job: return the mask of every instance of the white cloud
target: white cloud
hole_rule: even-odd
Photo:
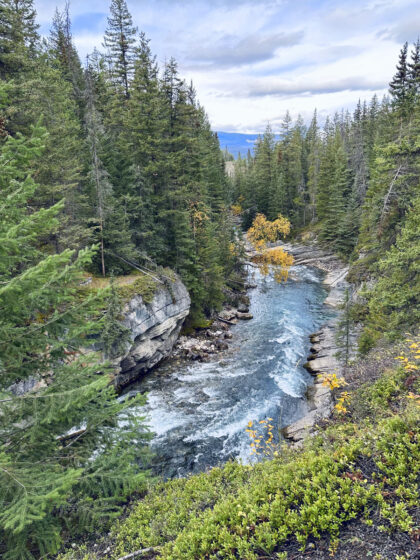
[[[316,106],[321,115],[344,107],[352,109],[359,98],[369,98],[375,93],[383,95],[394,72],[399,50],[405,40],[411,41],[420,24],[415,0],[354,0],[350,3],[343,0],[321,0],[315,3],[310,0],[214,0],[210,3],[204,0],[127,0],[135,24],[150,37],[152,49],[161,63],[172,55],[179,61],[180,71],[185,78],[194,82],[200,101],[207,110],[214,128],[219,130],[262,131],[269,120],[275,126],[288,108],[295,117],[299,112],[308,119]],[[71,7],[72,16],[77,25],[74,30],[75,42],[82,58],[96,46],[100,49],[109,4],[99,0],[72,0]],[[47,30],[55,8],[55,0],[35,0],[43,32]],[[92,26],[80,25],[84,18]]]

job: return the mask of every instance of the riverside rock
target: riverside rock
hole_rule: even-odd
[[[299,420],[282,429],[283,436],[297,446],[301,445],[304,439],[314,432],[319,421],[328,418],[333,410],[334,402],[330,388],[323,385],[322,380],[318,376],[325,374],[334,374],[342,378],[342,364],[339,358],[339,349],[336,339],[337,325],[339,318],[335,316],[318,331],[310,335],[311,352],[304,367],[315,377],[314,384],[308,388],[307,394],[308,404],[310,409],[308,413]],[[334,308],[339,308],[343,301],[345,291],[348,286],[346,279],[349,268],[334,255],[312,244],[304,244],[298,245],[281,243],[280,245],[294,256],[294,264],[313,266],[327,272],[323,282],[328,288],[328,295],[324,303]]]
[[[122,324],[130,330],[130,340],[127,344],[125,352],[115,360],[116,369],[115,378],[115,384],[117,388],[122,388],[138,378],[165,358],[169,356],[178,338],[183,322],[189,312],[191,301],[187,290],[180,278],[176,277],[164,285],[158,286],[150,302],[145,302],[141,295],[134,295],[126,304],[123,311],[124,318]]]
[[[330,388],[324,385],[322,381],[318,376],[324,374],[335,374],[341,378],[341,364],[337,356],[339,349],[335,340],[336,324],[336,319],[327,324],[317,332],[309,336],[312,343],[311,352],[304,367],[315,377],[314,384],[307,389],[307,399],[310,410],[304,417],[284,428],[282,432],[284,437],[289,440],[295,445],[301,443],[305,438],[316,430],[316,426],[319,421],[330,416],[334,405],[333,397]]]
[[[231,308],[227,308],[225,309],[219,313],[219,318],[222,320],[227,321],[231,321],[233,322],[237,317],[237,313],[236,309]]]
[[[249,320],[253,318],[253,316],[251,313],[247,312],[239,312],[239,310],[236,314],[237,318],[241,320]]]

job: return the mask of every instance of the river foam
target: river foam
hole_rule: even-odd
[[[253,280],[258,287],[250,292],[251,300],[250,312],[255,316],[251,321],[240,322],[231,329],[233,336],[229,351],[207,363],[194,362],[183,366],[168,364],[158,367],[138,383],[130,387],[130,392],[148,392],[148,403],[139,413],[148,415],[150,428],[157,434],[151,444],[155,455],[155,470],[168,478],[202,470],[233,458],[248,462],[252,460],[249,436],[245,431],[249,421],[256,423],[269,417],[274,419],[275,431],[303,416],[307,411],[305,396],[308,385],[312,384],[312,378],[302,366],[310,346],[308,335],[317,329],[328,317],[328,310],[323,304],[326,293],[322,285],[320,272],[304,266],[292,267],[290,279],[286,283],[278,284],[271,275],[265,278],[255,271]]]

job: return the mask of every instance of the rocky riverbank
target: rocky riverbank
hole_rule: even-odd
[[[215,318],[207,328],[200,329],[195,331],[193,336],[181,336],[178,340],[172,356],[178,358],[190,360],[207,361],[212,360],[212,355],[228,349],[228,341],[232,339],[232,334],[229,330],[232,325],[236,324],[240,320],[249,320],[254,317],[249,312],[249,297],[243,294],[242,299],[245,303],[239,304],[238,307],[226,306]]]
[[[283,429],[283,436],[295,445],[300,444],[307,436],[316,431],[316,426],[319,421],[330,416],[334,405],[332,394],[330,389],[322,384],[321,374],[334,374],[338,377],[342,376],[342,364],[337,355],[339,351],[336,340],[337,324],[339,320],[338,314],[318,331],[310,336],[311,344],[311,352],[304,367],[314,376],[314,384],[308,388],[307,395],[309,412],[299,420]],[[313,244],[281,244],[280,246],[292,254],[295,260],[293,265],[304,265],[313,266],[324,271],[326,275],[322,283],[330,290],[324,303],[338,310],[343,300],[345,291],[348,286],[346,279],[348,267],[335,256]]]
[[[244,283],[243,289],[230,295],[229,300],[233,303],[225,307],[209,324],[197,329],[187,335],[179,335],[183,321],[188,312],[190,302],[184,286],[177,280],[169,293],[166,289],[158,290],[152,302],[148,305],[134,297],[127,305],[125,322],[132,332],[133,339],[130,347],[120,366],[120,370],[117,375],[117,385],[122,387],[130,383],[167,356],[172,360],[191,360],[205,362],[213,360],[215,354],[228,350],[232,334],[229,328],[239,321],[252,319],[249,309],[249,298],[246,292],[255,286]],[[311,334],[311,352],[304,367],[314,376],[314,384],[308,388],[307,397],[309,412],[299,420],[283,429],[283,436],[295,444],[302,441],[308,434],[314,431],[319,420],[329,417],[333,408],[333,400],[330,389],[324,386],[318,376],[322,373],[334,373],[340,377],[342,368],[337,355],[338,349],[335,337],[338,319],[337,315],[315,333]],[[325,304],[337,309],[342,302],[347,283],[345,279],[348,269],[337,257],[321,249],[314,244],[276,244],[294,255],[294,266],[305,265],[316,267],[326,273],[323,281],[329,291]],[[247,256],[252,257],[252,252]]]

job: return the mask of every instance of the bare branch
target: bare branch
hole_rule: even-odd
[[[385,198],[381,214],[380,221],[382,222],[384,216],[387,209],[388,204],[396,181],[402,169],[403,165],[401,164],[400,164],[392,180]]]

